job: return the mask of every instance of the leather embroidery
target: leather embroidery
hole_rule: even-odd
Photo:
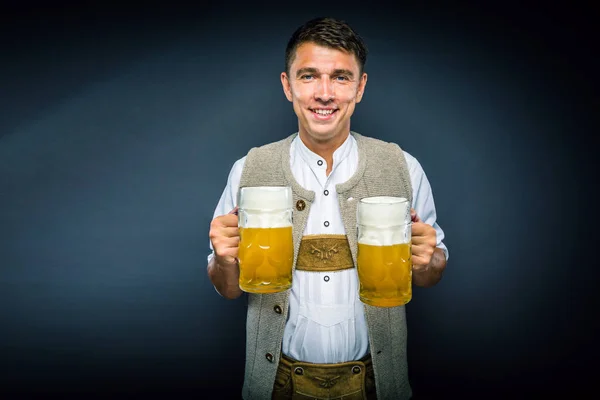
[[[352,268],[354,267],[352,256],[347,239],[345,235],[305,235],[301,240],[296,267],[298,270],[323,272],[328,271],[335,271]]]
[[[328,389],[334,386],[337,382],[337,381],[340,377],[339,375],[337,376],[331,377],[327,377],[323,378],[315,376],[315,380],[319,381],[319,386],[323,387]]]

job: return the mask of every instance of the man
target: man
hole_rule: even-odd
[[[290,185],[294,193],[295,250],[297,258],[310,259],[302,244],[314,238],[342,237],[352,267],[311,268],[311,261],[299,268],[295,257],[292,289],[278,294],[248,294],[247,342],[246,367],[243,394],[244,398],[290,398],[399,399],[412,397],[406,365],[406,327],[404,306],[385,308],[366,305],[359,300],[356,267],[356,202],[363,197],[381,195],[406,197],[412,201],[412,242],[413,284],[424,287],[436,285],[445,269],[448,252],[442,241],[444,234],[436,222],[436,213],[430,185],[418,161],[395,144],[364,136],[350,130],[350,118],[364,94],[367,78],[364,68],[368,51],[361,38],[343,21],[324,18],[311,20],[296,30],[287,45],[285,71],[280,74],[283,90],[298,118],[298,132],[280,141],[254,149],[234,164],[210,226],[210,244],[213,251],[208,258],[208,274],[216,290],[225,298],[234,299],[241,295],[237,258],[239,241],[236,195],[240,186]]]

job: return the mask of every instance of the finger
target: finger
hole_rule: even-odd
[[[411,245],[414,246],[426,246],[431,248],[435,248],[437,245],[437,240],[435,235],[423,235],[421,236],[417,235],[413,235],[411,238]]]
[[[416,222],[411,225],[411,232],[412,236],[431,236],[435,237],[436,233],[435,228],[434,228],[430,225],[420,222]]]
[[[220,255],[215,255],[216,258],[218,263],[222,265],[230,265],[237,264],[238,262],[237,256],[229,255],[224,255],[218,256]]]
[[[238,247],[239,242],[231,241],[229,243],[223,242],[216,246],[214,250],[215,254],[220,257],[224,258],[228,257],[232,259],[237,259],[239,252],[239,245]],[[234,262],[231,259],[230,262]]]
[[[411,255],[413,262],[414,263],[418,264],[418,262],[414,260],[416,259],[414,258],[419,259],[425,260],[427,264],[428,263],[433,255],[435,248],[430,246],[424,245],[420,245],[416,246],[411,246]]]
[[[416,222],[421,222],[421,220],[418,215],[415,209],[413,208],[412,207],[410,212],[411,216],[411,220],[413,223]]]
[[[218,217],[213,220],[211,224],[213,228],[226,227],[237,227],[238,225],[238,216],[234,214],[229,213]]]
[[[238,236],[228,237],[222,236],[218,236],[212,239],[213,248],[218,252],[219,252],[225,249],[233,248],[238,249],[240,242],[240,237]]]
[[[232,238],[239,237],[240,235],[239,229],[236,225],[235,227],[222,227],[217,230],[215,236],[227,238]]]
[[[226,247],[228,248],[223,248],[219,251],[215,250],[215,255],[216,255],[222,258],[228,257],[231,258],[237,258],[239,254],[238,249],[237,247]]]
[[[211,237],[211,242],[215,253],[219,255],[229,255],[237,257],[238,247],[239,249],[240,238],[239,236],[229,237],[221,236],[217,235],[216,237]]]
[[[231,238],[239,238],[240,234],[239,229],[237,226],[230,227],[217,225],[211,225],[209,233],[209,237],[212,243],[213,243],[213,247],[217,245],[221,242]]]
[[[425,266],[429,264],[431,260],[431,256],[417,255],[412,255],[411,260],[412,258],[412,265],[415,266]]]

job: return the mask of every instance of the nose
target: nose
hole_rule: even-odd
[[[315,89],[315,99],[319,100],[323,102],[327,102],[331,101],[335,98],[334,87],[330,81],[328,77],[323,77],[325,78],[319,79]]]

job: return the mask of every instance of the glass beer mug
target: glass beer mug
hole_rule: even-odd
[[[407,199],[399,197],[380,196],[364,198],[359,201],[357,212],[358,247],[357,262],[357,270],[359,278],[359,297],[363,303],[380,307],[393,307],[408,303],[412,297],[411,229],[410,203]]]
[[[238,191],[238,224],[240,235],[239,251],[238,255],[240,272],[239,285],[243,291],[251,293],[272,293],[279,292],[289,289],[292,284],[293,250],[292,229],[292,220],[293,200],[291,187],[244,187]]]

